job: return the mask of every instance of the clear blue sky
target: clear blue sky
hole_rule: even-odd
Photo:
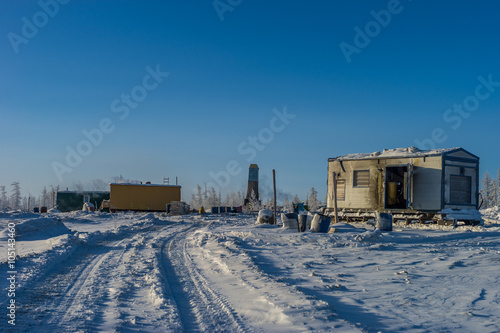
[[[259,164],[262,188],[270,184],[272,168],[277,170],[278,186],[283,193],[298,194],[303,200],[312,186],[325,196],[327,159],[339,155],[415,145],[428,138],[439,147],[462,147],[481,157],[481,177],[487,169],[493,175],[500,167],[499,141],[500,83],[499,3],[495,1],[433,1],[429,0],[375,1],[290,1],[284,2],[220,0],[216,9],[212,1],[69,1],[6,1],[0,14],[1,41],[0,48],[0,133],[1,155],[0,186],[19,180],[23,194],[39,194],[43,186],[54,185],[71,188],[74,183],[101,179],[107,182],[116,176],[160,183],[164,177],[179,177],[184,199],[189,202],[195,184],[214,182],[209,172],[220,175],[228,166],[232,174],[222,192],[245,190],[249,163]],[[66,162],[67,147],[88,154],[71,166]],[[82,130],[92,131],[100,126],[107,131],[101,137],[93,131],[95,146],[83,135]],[[452,105],[468,103],[469,112],[455,113]],[[273,110],[284,111],[296,117],[279,120]],[[493,81],[487,88],[478,79]],[[53,165],[60,167],[58,177]],[[436,139],[431,133],[438,129]]]

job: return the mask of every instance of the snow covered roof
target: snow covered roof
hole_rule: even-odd
[[[134,186],[144,186],[155,187],[153,186],[160,187],[181,187],[180,185],[176,185],[158,184],[148,184],[128,183],[110,183],[110,185],[117,185]]]
[[[330,159],[331,160],[346,160],[369,159],[397,158],[415,158],[429,156],[443,155],[443,154],[458,150],[462,150],[464,149],[459,147],[427,150],[421,150],[417,148],[412,146],[413,147],[406,148],[384,149],[383,151],[379,151],[371,153],[367,153],[349,154]]]
[[[82,194],[108,194],[111,192],[108,190],[60,190],[56,192],[59,193],[65,193]]]

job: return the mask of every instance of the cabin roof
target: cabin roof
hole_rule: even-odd
[[[406,148],[384,149],[383,151],[379,151],[371,153],[365,153],[349,154],[328,159],[329,161],[340,160],[354,160],[377,159],[404,158],[420,158],[428,156],[434,156],[445,155],[453,152],[460,151],[464,151],[472,157],[479,159],[478,157],[470,153],[461,147],[447,148],[428,150],[421,150],[417,148],[412,146],[413,147]]]
[[[149,187],[176,187],[180,188],[182,186],[178,185],[174,185],[160,184],[146,184],[128,183],[110,183],[110,187],[111,185],[116,186],[134,186],[138,187],[142,186]]]
[[[110,192],[111,191],[101,190],[87,190],[83,191],[73,190],[60,190],[56,192],[59,194],[65,193],[74,194],[109,194]]]

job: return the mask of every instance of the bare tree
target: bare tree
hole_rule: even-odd
[[[206,198],[204,201],[204,205],[202,205],[206,208],[218,207],[219,205],[219,198],[215,188],[212,187],[206,190]]]
[[[209,201],[209,194],[206,183],[204,184],[203,199],[203,206],[207,208],[210,207],[212,207],[210,202]]]
[[[494,191],[495,185],[495,181],[491,178],[490,177],[488,172],[486,172],[484,177],[482,181],[482,188],[480,192],[481,192],[483,199],[483,208],[488,208],[493,207],[496,201],[494,197],[495,193]]]
[[[196,199],[195,194],[191,194],[191,200],[189,204],[191,208],[195,209],[199,209],[199,206],[197,206],[196,201]]]
[[[314,187],[312,187],[310,191],[311,191],[311,193],[308,199],[308,206],[310,211],[313,212],[317,211],[321,205],[321,201],[318,200],[318,195],[317,197],[318,192],[316,191]]]
[[[30,209],[29,200],[27,196],[24,196],[22,199],[22,209],[26,211],[30,211]]]
[[[36,198],[29,193],[27,198],[27,202],[26,209],[27,211],[31,211],[32,208],[37,206],[37,202],[38,202]]]
[[[16,181],[11,184],[12,187],[11,192],[10,202],[11,208],[16,210],[21,208],[21,197],[20,186],[19,182],[16,182]]]
[[[244,195],[242,191],[238,191],[237,194],[237,206],[242,206],[244,202]]]
[[[48,207],[50,200],[50,195],[47,191],[46,187],[43,187],[42,193],[40,195],[40,202],[41,206]]]
[[[263,205],[265,209],[268,209],[273,210],[274,208],[274,204],[273,199],[269,198],[267,198],[264,203],[264,205]]]
[[[252,189],[248,204],[247,203],[248,210],[252,212],[260,210],[261,206],[261,204],[254,190]]]
[[[500,168],[498,171],[496,183],[496,205],[499,206],[500,206]]]
[[[285,195],[283,201],[283,206],[284,210],[289,211],[293,211],[293,208],[289,200],[287,195]]]
[[[7,195],[6,187],[4,186],[0,186],[0,209],[2,209],[2,210],[8,207],[9,205]]]
[[[73,184],[74,189],[78,192],[80,192],[84,191],[84,187],[82,183],[81,182],[81,181],[78,182]]]
[[[192,208],[198,209],[202,206],[204,205],[203,200],[203,196],[201,186],[198,184],[197,183],[196,189],[196,193],[192,194],[191,204],[190,204]]]
[[[109,184],[104,181],[101,179],[94,179],[91,184],[91,186],[92,190],[97,191],[105,191],[109,190]]]

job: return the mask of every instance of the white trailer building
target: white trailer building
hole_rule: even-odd
[[[384,150],[380,152],[365,154],[352,154],[328,159],[328,184],[327,209],[333,210],[335,198],[341,218],[348,220],[366,219],[376,211],[390,213],[406,219],[417,219],[422,221],[431,219],[442,223],[450,213],[464,210],[477,211],[479,204],[479,158],[462,148],[437,149],[424,151],[411,147]],[[478,218],[467,218],[463,221],[474,224],[479,223]],[[336,180],[337,189],[335,197],[333,191],[334,176]]]

